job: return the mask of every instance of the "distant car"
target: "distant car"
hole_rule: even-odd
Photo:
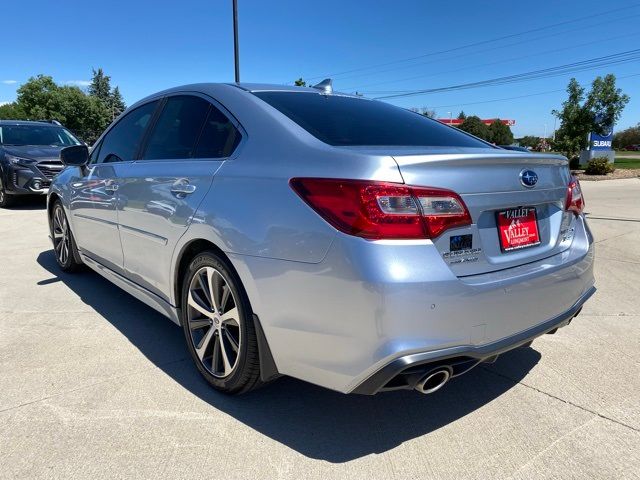
[[[201,84],[180,87],[152,95],[132,106],[98,139],[90,154],[85,145],[66,147],[60,154],[67,167],[53,180],[48,197],[50,235],[59,267],[71,272],[83,263],[182,326],[189,353],[203,377],[215,388],[228,393],[243,393],[282,373],[345,393],[373,394],[382,391],[413,388],[422,393],[434,393],[450,379],[569,323],[594,291],[592,237],[582,211],[584,202],[579,184],[561,155],[517,153],[498,148],[452,127],[387,103],[333,92],[325,81],[313,88],[246,84]]]
[[[508,150],[525,152],[530,153],[530,151],[528,148],[519,146],[509,145],[500,145],[500,148],[506,149]]]
[[[28,121],[0,120],[0,207],[6,207],[15,202],[18,196],[27,195],[42,195],[47,193],[52,178],[64,168],[59,158],[60,150],[65,147],[82,144],[79,140],[68,130],[56,123]]]
[[[640,151],[640,144],[635,144],[637,145],[629,145],[623,148],[626,150],[631,151]]]

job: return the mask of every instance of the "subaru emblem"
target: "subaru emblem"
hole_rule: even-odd
[[[523,185],[528,188],[531,188],[535,186],[538,180],[538,176],[535,172],[531,170],[525,169],[520,172],[520,180]]]

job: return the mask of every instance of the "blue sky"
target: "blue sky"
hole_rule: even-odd
[[[429,89],[531,71],[640,48],[640,2],[576,0],[524,2],[514,0],[429,2],[425,1],[275,1],[239,0],[241,80],[285,84],[299,77],[319,79],[333,73],[336,90],[365,92],[366,96],[379,96],[384,91]],[[51,75],[60,83],[73,82],[82,85],[91,77],[91,67],[102,67],[121,90],[128,104],[160,89],[199,81],[233,82],[233,59],[231,0],[184,0],[177,2],[138,0],[100,2],[33,0],[29,2],[4,2],[2,9],[3,27],[4,46],[0,71],[0,102],[15,100],[17,87],[31,76],[41,73]],[[617,129],[640,123],[640,61],[519,83],[388,100],[400,106],[435,109],[440,117],[456,116],[460,110],[487,118],[499,117],[516,119],[515,135],[542,135],[546,124],[549,136],[555,123],[550,111],[560,106],[569,77],[573,76],[586,85],[597,75],[613,73],[620,77],[618,84],[631,98]],[[592,18],[473,47],[434,55],[438,52],[588,16]],[[400,61],[423,55],[413,61]]]

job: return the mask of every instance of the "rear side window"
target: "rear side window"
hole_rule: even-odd
[[[162,159],[183,159],[192,157],[196,144],[209,111],[210,103],[199,97],[185,95],[170,97],[167,101],[157,121],[149,138],[143,158],[151,160]]]
[[[254,92],[256,96],[281,112],[321,141],[334,146],[443,146],[488,148],[488,144],[419,114],[379,101],[336,95],[325,95],[320,93],[304,92]]]
[[[156,108],[158,101],[154,101],[143,105],[130,112],[126,115],[106,134],[101,143],[98,154],[98,163],[104,163],[124,161],[129,161],[133,160],[139,147],[146,128]]]
[[[212,106],[208,117],[201,134],[194,156],[201,158],[224,158],[230,156],[238,144],[241,138],[240,133],[227,117],[218,109]]]

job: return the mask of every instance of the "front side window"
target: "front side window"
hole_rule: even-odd
[[[489,148],[488,144],[422,115],[379,101],[336,95],[308,92],[253,92],[256,96],[278,110],[320,140],[333,146],[443,146]]]
[[[107,163],[133,160],[140,146],[145,130],[155,111],[158,101],[153,101],[137,108],[128,113],[114,125],[112,129],[106,134],[101,143],[98,154],[98,163]]]
[[[183,95],[179,96],[169,97],[151,133],[144,153],[142,158],[149,160],[172,159],[184,159],[192,157],[198,139],[210,108],[210,103],[203,99],[195,96]]]
[[[27,145],[38,146],[66,146],[79,145],[80,143],[69,131],[64,128],[56,126],[21,124],[23,125],[0,125],[0,144],[4,145],[23,146]]]

